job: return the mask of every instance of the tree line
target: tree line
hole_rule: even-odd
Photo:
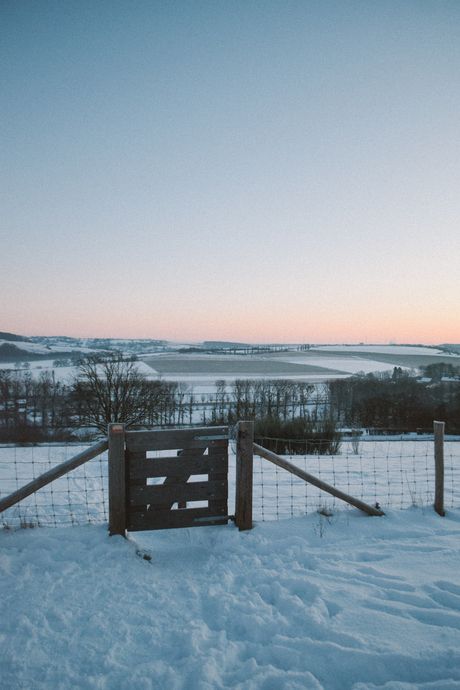
[[[340,425],[353,428],[366,428],[384,432],[405,433],[418,431],[431,432],[433,428],[433,420],[444,421],[446,425],[446,433],[460,434],[460,369],[448,363],[438,363],[421,367],[423,378],[418,377],[396,366],[392,373],[372,374],[328,381],[328,399],[332,410]]]
[[[452,365],[436,364],[424,368],[425,379],[420,379],[397,367],[391,373],[356,376],[331,381],[321,386],[289,379],[239,379],[229,384],[222,380],[216,382],[214,394],[196,396],[192,387],[183,383],[149,379],[140,371],[135,359],[114,353],[82,357],[77,363],[76,374],[72,381],[63,384],[53,371],[43,370],[35,379],[29,370],[0,370],[0,442],[36,442],[48,440],[62,441],[69,440],[77,429],[95,429],[105,434],[109,422],[123,422],[133,428],[195,424],[232,426],[240,419],[255,420],[255,434],[258,439],[278,439],[277,452],[288,448],[288,441],[309,439],[314,443],[327,441],[326,445],[313,445],[309,452],[332,452],[338,441],[337,428],[343,427],[372,429],[389,432],[431,431],[433,420],[446,421],[446,433],[460,433],[460,382],[454,379],[460,374]]]
[[[138,371],[134,358],[125,358],[120,354],[105,356],[88,356],[77,361],[77,374],[71,381],[64,383],[58,378],[53,370],[42,370],[36,378],[27,369],[0,370],[0,442],[35,443],[45,441],[68,441],[74,439],[76,430],[87,430],[88,437],[94,435],[93,429],[106,434],[108,422],[122,421],[135,428],[162,425],[184,424],[190,420],[190,388],[179,383],[149,379]],[[185,405],[185,393],[189,393],[187,409]]]
[[[105,434],[109,422],[123,422],[133,428],[180,425],[197,423],[213,425],[234,424],[240,419],[278,419],[284,423],[298,416],[308,418],[310,406],[321,404],[314,385],[285,379],[237,380],[229,387],[224,380],[216,381],[214,394],[195,396],[193,387],[183,383],[149,379],[139,370],[135,357],[127,358],[119,353],[106,355],[89,355],[78,359],[75,378],[66,384],[60,381],[54,371],[44,370],[35,379],[29,370],[0,370],[0,442],[37,442],[47,440],[67,440],[75,429],[94,428]]]

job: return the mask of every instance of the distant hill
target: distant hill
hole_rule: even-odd
[[[444,350],[458,354],[460,354],[460,344],[443,344],[439,346],[439,347]]]
[[[252,347],[248,344],[244,343],[239,343],[220,341],[204,341],[203,346],[206,349],[220,349],[245,348]]]
[[[4,343],[0,345],[0,362],[12,362],[32,360],[42,359],[45,356],[27,351],[12,344],[8,343]]]
[[[4,340],[12,342],[28,342],[28,338],[22,336],[4,332],[0,332],[0,340]]]

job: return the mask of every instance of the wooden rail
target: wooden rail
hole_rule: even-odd
[[[10,495],[0,500],[0,513],[6,510],[43,487],[62,476],[104,452],[108,449],[108,443],[106,439],[59,465],[41,475]]]
[[[254,443],[253,445],[254,453],[264,458],[324,491],[346,502],[372,516],[384,516],[384,512],[357,499],[339,490],[297,467],[274,453]]]

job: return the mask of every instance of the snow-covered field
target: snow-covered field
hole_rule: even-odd
[[[54,360],[49,360],[39,360],[30,362],[30,366],[27,370],[22,369],[18,370],[23,373],[27,372],[31,374],[34,379],[37,379],[41,373],[49,372],[56,380],[66,384],[71,384],[77,373],[77,367],[73,366],[55,366]],[[137,361],[135,367],[149,378],[157,378],[157,374],[143,361]],[[13,367],[11,363],[0,362],[0,369],[12,369]]]
[[[317,514],[276,522],[257,523],[251,532],[239,532],[233,525],[133,534],[129,540],[108,536],[106,525],[0,532],[0,580],[1,586],[0,649],[1,686],[3,690],[94,690],[213,690],[231,688],[242,690],[453,690],[460,687],[460,579],[459,575],[460,511],[449,511],[443,519],[430,508],[413,508],[402,511],[388,511],[386,517],[370,518],[357,511],[337,511],[330,519]]]
[[[439,349],[421,346],[389,345],[362,345],[327,345],[313,346],[314,351],[318,350],[328,352],[342,352],[374,354],[379,353],[397,355],[427,355],[425,356],[441,355],[445,356],[447,353]]]
[[[378,372],[391,371],[392,369],[388,363],[370,359],[364,359],[357,354],[356,356],[341,357],[339,356],[329,356],[323,358],[317,355],[314,359],[306,354],[305,357],[298,356],[295,358],[286,357],[279,360],[292,363],[309,365],[313,363],[317,366],[345,372],[348,374],[353,374],[362,373],[366,374]],[[330,378],[341,378],[338,374]],[[410,370],[410,367],[401,367],[406,370]],[[324,379],[324,375],[320,378]]]
[[[415,369],[434,362],[449,361],[455,366],[460,366],[460,357],[448,354],[439,349],[419,346],[375,345],[327,345],[325,346],[313,346],[305,351],[300,351],[293,345],[289,351],[276,351],[252,354],[247,356],[197,353],[185,354],[158,353],[145,358],[154,371],[159,373],[167,380],[180,380],[189,384],[203,386],[207,380],[213,383],[219,378],[231,382],[238,378],[289,378],[317,383],[332,379],[342,378],[361,372],[366,373],[392,371],[396,365],[406,370]]]
[[[460,366],[460,357],[446,353],[439,349],[420,346],[380,345],[326,345],[312,347],[307,351],[299,352],[294,345],[289,352],[274,351],[246,356],[241,355],[200,353],[186,354],[173,351],[159,351],[141,355],[146,361],[139,360],[137,367],[151,379],[160,376],[167,381],[180,382],[193,388],[194,396],[214,395],[216,381],[224,379],[230,387],[237,378],[262,379],[266,378],[294,380],[319,384],[331,379],[345,378],[354,374],[392,371],[395,365],[407,370],[414,369],[434,361],[449,361],[455,366]],[[56,367],[53,359],[30,361],[28,370],[36,379],[43,372],[52,373],[57,380],[69,384],[78,372],[74,366]],[[52,355],[52,351],[42,345],[26,343],[16,343],[16,345],[29,348]],[[85,354],[92,351],[79,343],[72,346],[74,352]],[[58,351],[69,349],[69,345],[56,342],[51,347]],[[0,362],[0,369],[11,369],[16,365],[10,362]],[[133,353],[128,346],[125,354],[129,355]],[[125,341],[116,341],[119,346]]]

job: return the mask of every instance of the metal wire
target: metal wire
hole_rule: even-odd
[[[372,505],[378,502],[381,508],[405,509],[411,506],[424,506],[432,504],[434,499],[434,445],[432,440],[401,439],[390,441],[386,440],[363,440],[358,446],[344,439],[338,455],[289,455],[289,461],[328,483]],[[93,523],[106,523],[108,519],[108,482],[107,453],[103,453],[20,502],[0,515],[0,527],[15,529],[20,527],[74,525]],[[253,483],[253,516],[256,521],[290,518],[304,515],[325,508],[346,508],[345,504],[286,471],[255,455]],[[88,446],[58,444],[49,446],[0,446],[0,498],[5,497],[58,464],[79,453]],[[446,509],[460,507],[460,441],[446,440],[444,446],[445,468],[445,495],[444,504]],[[231,452],[229,459],[230,504],[235,473],[235,456]]]
[[[379,504],[381,508],[405,509],[411,506],[425,506],[433,504],[435,485],[434,440],[402,439],[393,440],[362,440],[356,452],[351,441],[343,440],[339,455],[288,455],[289,461],[333,486],[371,505]],[[254,520],[268,520],[289,518],[304,515],[322,508],[346,508],[347,504],[312,486],[288,472],[277,468],[269,461],[259,458],[254,464],[254,495],[260,494],[260,482],[263,481],[263,508],[255,501],[253,512]],[[445,508],[460,508],[460,439],[456,441],[445,440]]]
[[[105,523],[108,518],[108,459],[106,452],[54,481],[0,514],[0,526],[7,529],[41,526],[78,525],[90,523]],[[88,446],[80,445],[55,445],[48,446],[0,447],[0,499],[25,485],[48,470],[83,451]]]

